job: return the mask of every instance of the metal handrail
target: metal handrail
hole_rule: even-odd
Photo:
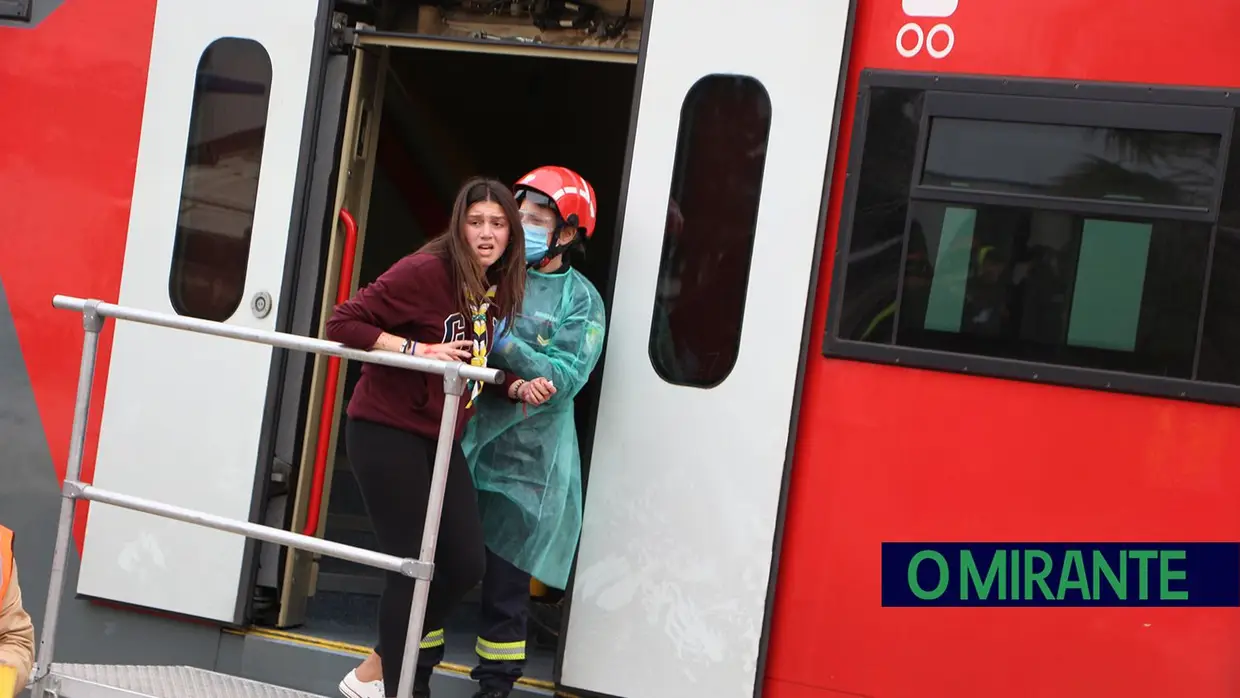
[[[434,566],[412,558],[402,558],[281,529],[228,518],[100,488],[74,480],[66,480],[61,490],[67,497],[102,503],[218,530],[242,535],[259,540],[320,554],[416,578],[423,575],[429,575]]]
[[[72,429],[46,606],[32,693],[33,698],[46,698],[55,694],[55,678],[51,672],[60,607],[64,589],[66,561],[77,499],[94,501],[347,560],[412,577],[416,580],[397,694],[401,698],[412,698],[413,680],[423,628],[452,444],[455,436],[456,421],[467,380],[503,383],[503,371],[382,351],[357,351],[334,342],[125,307],[96,300],[56,295],[52,306],[82,312],[84,332],[82,360],[78,381]],[[419,558],[400,558],[245,521],[232,519],[98,488],[79,482],[94,378],[99,337],[106,317],[251,342],[288,349],[443,375],[445,396]]]
[[[94,311],[102,318],[110,318],[240,340],[287,349],[412,370],[444,376],[449,370],[458,371],[461,378],[489,383],[502,383],[505,375],[501,370],[442,361],[392,352],[359,350],[346,347],[337,342],[210,321],[125,307],[100,301],[58,295],[53,298],[53,308],[85,312],[88,304],[94,304]]]

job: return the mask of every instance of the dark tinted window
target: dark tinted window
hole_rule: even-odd
[[[1197,223],[1107,219],[1016,207],[968,206],[919,201],[914,203],[898,331],[899,345],[937,350],[1190,379],[1209,241],[1209,225]]]
[[[1203,324],[1197,377],[1202,380],[1240,385],[1240,139],[1237,132],[1233,130],[1214,243],[1208,292]],[[1240,127],[1240,118],[1235,128]]]
[[[200,59],[195,86],[169,286],[171,303],[178,314],[216,321],[226,321],[242,303],[259,180],[272,76],[270,58],[261,44],[247,39],[222,38],[209,45]]]
[[[926,185],[1019,194],[1179,205],[1205,208],[1211,205],[1216,183],[1216,168],[1221,137],[1215,134],[1179,133],[933,117],[922,181]]]
[[[842,216],[839,244],[846,251],[836,269],[835,295],[826,353],[907,365],[1124,389],[1113,376],[1052,369],[1096,369],[1143,377],[1129,389],[1187,396],[1194,394],[1184,383],[1150,383],[1150,377],[1240,385],[1240,219],[1240,146],[1232,143],[1220,201],[1215,207],[1221,135],[1017,123],[965,118],[930,118],[923,169],[916,173],[926,90],[875,85],[863,91],[864,108],[855,125],[851,174],[856,179]],[[1149,203],[1217,210],[1217,221],[1182,208],[1151,209]],[[1105,199],[1108,205],[1091,207],[1065,199]]]
[[[847,283],[839,316],[839,334],[842,338],[886,343],[891,341],[901,256],[906,229],[912,169],[918,140],[924,93],[917,90],[877,87],[867,93],[866,146],[861,155],[860,180],[855,207],[851,211],[852,222],[846,264]]]
[[[734,366],[738,353],[772,109],[765,88],[751,77],[712,74],[701,80],[689,90],[682,108],[648,351],[656,372],[667,381],[680,385],[711,387],[722,382]]]

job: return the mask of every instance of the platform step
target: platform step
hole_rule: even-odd
[[[187,666],[116,665],[94,664],[52,664],[52,674],[60,679],[59,697],[64,698],[91,698],[107,696],[145,696],[153,698],[324,698],[317,695]]]

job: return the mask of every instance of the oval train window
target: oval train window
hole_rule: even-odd
[[[649,355],[658,375],[672,384],[705,388],[721,384],[731,372],[738,355],[771,118],[771,103],[766,89],[753,77],[734,75],[709,75],[696,82],[686,95],[682,108],[649,341]]]
[[[254,40],[227,37],[219,39],[205,49],[197,70],[169,282],[170,301],[177,314],[215,321],[226,321],[240,306],[244,292],[272,80],[272,65],[266,49]]]

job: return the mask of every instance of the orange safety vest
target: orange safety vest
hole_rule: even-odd
[[[14,534],[10,529],[0,526],[0,600],[5,599],[13,574],[14,565],[13,548]]]

